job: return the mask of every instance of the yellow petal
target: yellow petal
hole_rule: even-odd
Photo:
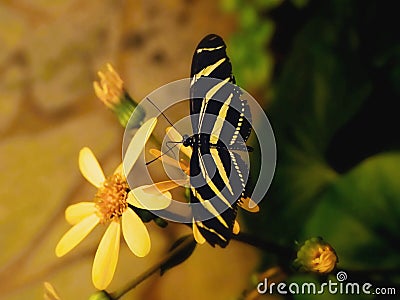
[[[152,192],[147,192],[140,188],[134,188],[128,195],[127,202],[132,205],[139,208],[150,210],[157,210],[164,209],[170,205],[171,199],[170,194],[165,195],[156,190]]]
[[[152,132],[157,122],[157,118],[151,118],[142,125],[138,130],[130,142],[127,148],[123,162],[124,166],[125,175],[128,176],[133,166],[144,148],[146,143]]]
[[[48,282],[44,282],[44,300],[61,300],[53,286]]]
[[[193,232],[194,237],[196,241],[196,242],[200,244],[204,244],[206,240],[200,232],[196,223],[194,219],[193,220],[192,226]]]
[[[120,174],[124,175],[123,170],[123,164],[121,163],[122,164],[118,165],[119,166],[115,169],[114,174]]]
[[[128,246],[133,253],[139,257],[144,257],[149,253],[151,245],[150,238],[146,227],[143,222],[132,209],[128,208],[122,215],[122,229],[124,238]]]
[[[102,88],[98,82],[94,81],[93,84],[93,86],[95,93],[100,100],[106,99],[105,94]]]
[[[104,182],[105,178],[103,171],[92,151],[87,147],[85,147],[80,150],[79,157],[79,167],[82,174],[87,180],[95,186],[99,188],[102,184]]]
[[[235,220],[233,228],[233,234],[237,235],[238,233],[239,235],[240,230],[240,226],[238,222]]]
[[[57,245],[55,250],[56,256],[60,257],[64,255],[70,251],[86,237],[100,221],[98,215],[92,214],[85,218],[80,222],[75,225],[66,232],[61,239]]]
[[[165,195],[163,196],[169,199],[172,199],[172,194],[171,193],[167,191],[168,192],[164,192],[161,194]]]
[[[95,208],[95,203],[91,202],[82,202],[68,206],[65,212],[65,217],[68,223],[72,225],[74,225],[78,223],[90,215],[95,213],[96,207]]]
[[[182,141],[183,137],[182,136],[174,127],[171,126],[166,128],[166,133],[170,139],[171,140],[176,142],[180,141],[178,142]]]
[[[254,212],[259,212],[259,207],[250,197],[244,198],[242,197],[239,202],[238,205],[242,208],[250,212],[256,213]]]
[[[173,180],[168,180],[166,181],[162,181],[154,184],[148,185],[144,185],[137,188],[143,189],[145,192],[150,193],[156,193],[168,191],[181,185],[187,184],[185,183],[188,181],[184,180],[179,180],[171,181]]]
[[[120,238],[120,233],[121,231],[119,222],[112,221],[108,227],[101,240],[96,253],[94,260],[92,271],[92,280],[94,285],[97,289],[102,290],[106,289],[110,283],[114,275],[118,259],[119,252]]]
[[[168,165],[182,170],[183,172],[188,173],[189,169],[189,166],[182,161],[179,161],[169,156],[164,154],[160,151],[156,149],[150,149],[149,152],[152,155],[156,158],[158,158],[162,159],[163,163],[167,164]]]
[[[170,127],[166,128],[166,133],[172,141],[179,142],[181,142],[183,138],[181,134],[174,128],[173,127]],[[178,145],[181,152],[182,151],[189,159],[192,155],[192,148],[190,147],[185,147],[182,143]]]

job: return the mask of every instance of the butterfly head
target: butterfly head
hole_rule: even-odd
[[[183,134],[183,138],[182,142],[183,146],[187,147],[192,145],[193,143],[192,137],[188,136],[190,135],[185,134],[184,136]]]

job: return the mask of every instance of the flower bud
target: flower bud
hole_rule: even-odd
[[[308,239],[302,246],[301,246],[297,253],[297,257],[294,262],[294,266],[301,271],[309,272],[313,272],[322,274],[326,274],[331,272],[335,268],[338,261],[338,258],[335,251],[332,246],[319,237]]]
[[[137,128],[142,125],[145,114],[144,110],[133,100],[124,88],[122,80],[119,75],[110,64],[107,64],[107,70],[103,72],[99,71],[97,75],[101,78],[99,82],[95,81],[93,84],[94,89],[97,96],[103,103],[115,113],[121,125],[125,128],[129,124],[129,128]]]
[[[97,291],[96,293],[92,294],[89,298],[89,300],[113,300],[113,299],[107,292],[103,291]]]

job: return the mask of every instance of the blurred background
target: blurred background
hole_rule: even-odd
[[[276,175],[258,214],[240,213],[242,230],[289,248],[313,236],[321,236],[334,247],[339,257],[338,267],[353,271],[354,280],[367,281],[382,287],[397,287],[400,294],[400,140],[399,127],[400,73],[400,43],[395,2],[328,0],[246,0],[83,1],[0,1],[0,299],[43,299],[43,281],[50,281],[62,299],[87,299],[95,290],[91,282],[91,264],[103,229],[99,228],[74,250],[61,259],[55,258],[54,247],[69,226],[64,218],[64,210],[69,204],[92,199],[95,190],[79,173],[77,162],[79,149],[86,145],[92,148],[108,175],[120,161],[123,130],[113,114],[96,99],[92,87],[97,71],[110,61],[120,74],[131,96],[139,100],[155,89],[171,81],[189,76],[192,55],[197,44],[206,34],[217,33],[225,39],[238,84],[250,92],[264,108],[275,132],[278,155]],[[255,285],[265,271],[286,282],[317,281],[321,278],[310,275],[291,275],[277,255],[263,252],[233,240],[227,249],[199,246],[190,258],[161,277],[157,274],[126,295],[124,299],[256,299]],[[141,259],[133,256],[123,243],[116,273],[109,290],[116,289],[157,262],[177,238],[191,231],[183,225],[170,224],[167,230],[148,224],[153,246],[149,256]],[[386,299],[385,296],[321,295],[317,299]],[[312,296],[299,295],[291,297],[264,296],[259,299],[308,299]],[[257,159],[255,155],[252,169],[257,170]]]

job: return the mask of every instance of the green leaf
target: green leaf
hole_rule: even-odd
[[[222,11],[227,13],[231,13],[241,9],[240,8],[243,6],[243,0],[221,0],[220,2],[220,6]]]
[[[250,89],[255,88],[259,88],[265,85],[265,83],[269,81],[272,71],[274,65],[272,55],[265,49],[268,42],[272,37],[275,30],[275,27],[273,22],[269,20],[259,20],[258,17],[253,14],[254,8],[249,7],[248,12],[242,12],[242,23],[246,23],[246,25],[242,25],[243,31],[232,37],[228,44],[228,52],[232,62],[235,76],[238,84],[243,87]]]
[[[268,199],[262,203],[262,212],[253,223],[255,228],[264,226],[269,229],[264,233],[268,239],[274,238],[289,244],[297,238],[302,225],[307,220],[320,199],[320,196],[339,176],[326,160],[325,155],[333,137],[339,129],[355,115],[371,93],[371,80],[367,75],[358,55],[358,49],[352,41],[353,31],[351,25],[338,22],[333,27],[331,15],[322,15],[313,18],[300,30],[293,42],[292,48],[278,78],[275,78],[273,105],[269,111],[269,115],[277,139],[278,158],[276,174],[268,195]]]
[[[238,84],[249,84],[249,73],[244,64],[251,66],[254,83],[262,77],[258,67],[263,65],[263,58],[273,53],[271,65],[275,66],[271,81],[264,83],[266,99],[262,101],[271,105],[265,108],[274,130],[277,143],[278,158],[275,176],[266,198],[260,205],[260,213],[245,217],[249,229],[255,234],[289,247],[297,240],[303,240],[313,236],[321,236],[335,248],[339,257],[339,267],[369,272],[368,278],[386,283],[399,281],[398,275],[390,276],[400,264],[399,250],[400,238],[400,186],[398,182],[400,161],[398,152],[389,153],[384,151],[399,151],[399,146],[396,121],[391,111],[398,111],[385,105],[397,102],[399,93],[399,41],[390,29],[396,12],[390,5],[377,6],[375,1],[365,1],[361,4],[355,2],[337,1],[310,2],[302,9],[295,9],[308,2],[293,0],[272,11],[266,18],[275,22],[276,32],[272,39],[262,39],[249,29],[234,36],[231,47],[238,47],[232,58],[234,70],[239,66]],[[372,139],[367,150],[352,140],[352,133],[368,135],[374,134],[363,129],[366,123],[379,125],[382,132],[382,139]],[[276,262],[286,264],[266,254],[264,258],[266,266]],[[292,18],[295,25],[287,26],[287,20]],[[354,168],[342,171],[341,164]],[[269,40],[273,40],[272,49],[267,49]],[[377,110],[377,118],[371,112],[371,107]],[[308,296],[296,296],[296,299],[308,299]],[[344,150],[348,141],[348,157]],[[386,118],[385,122],[380,122],[379,117]],[[380,272],[371,272],[371,267]],[[260,160],[258,155],[252,160]],[[337,153],[344,153],[343,158]]]
[[[399,250],[400,240],[398,233],[400,226],[400,187],[398,183],[400,176],[400,153],[387,153],[371,157],[363,162],[347,174],[338,179],[323,195],[312,217],[308,220],[303,232],[303,236],[320,235],[327,239],[337,250],[341,267],[362,268],[391,268],[400,264]]]
[[[297,8],[301,8],[299,9],[303,8],[308,5],[309,1],[310,0],[291,0],[291,1],[295,7],[296,6]]]
[[[329,21],[322,18],[315,18],[300,32],[293,45],[294,49],[284,67],[276,89],[276,97],[272,112],[273,123],[278,124],[278,133],[285,134],[295,148],[313,155],[322,155],[325,151],[333,134],[355,114],[370,93],[372,84],[366,74],[357,52],[350,43],[351,33],[343,34],[340,27],[336,28]],[[338,39],[347,46],[337,47]],[[319,35],[319,39],[314,38]]]

